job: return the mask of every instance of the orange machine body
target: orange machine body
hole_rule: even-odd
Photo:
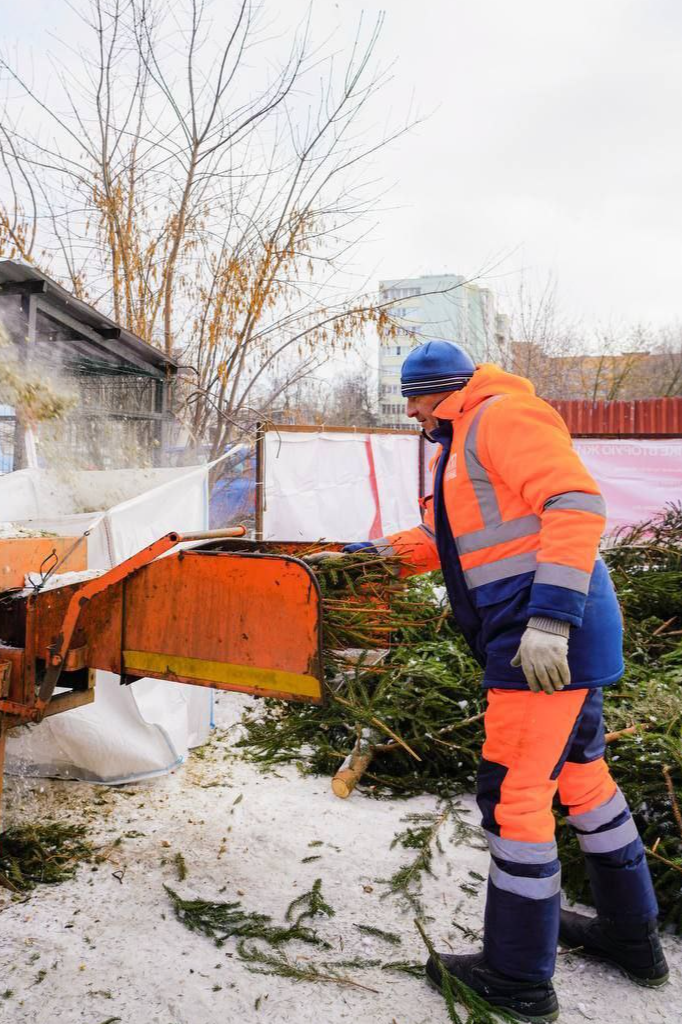
[[[9,593],[0,598],[0,715],[8,726],[70,709],[93,699],[93,669],[103,669],[119,674],[124,684],[141,677],[152,677],[291,700],[323,703],[324,691],[321,646],[321,599],[316,580],[306,564],[290,555],[251,552],[249,543],[213,541],[205,548],[168,552],[185,538],[171,533],[115,568],[95,578],[50,589]]]

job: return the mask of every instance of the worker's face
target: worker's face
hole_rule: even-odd
[[[416,419],[428,434],[437,427],[437,417],[433,414],[436,407],[454,392],[441,393],[411,396],[407,400],[406,409],[406,413],[408,417]]]

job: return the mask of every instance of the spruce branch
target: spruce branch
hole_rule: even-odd
[[[217,947],[222,947],[228,938],[259,938],[274,946],[295,940],[325,948],[331,948],[328,943],[318,937],[316,933],[300,923],[303,916],[288,927],[272,925],[270,915],[244,911],[240,902],[215,902],[198,899],[184,899],[168,886],[163,885],[172,902],[177,919],[191,931],[199,932],[213,939]]]
[[[57,884],[73,878],[80,863],[91,860],[97,851],[87,837],[87,828],[83,825],[54,822],[47,822],[10,827],[0,834],[0,885],[16,893],[30,891],[40,884]]]
[[[400,945],[402,941],[400,936],[395,933],[385,931],[373,926],[361,924],[353,924],[356,929],[366,935],[378,938],[394,946]]]
[[[295,898],[289,905],[285,913],[285,921],[292,921],[296,910],[301,910],[295,920],[296,927],[305,919],[323,915],[329,917],[335,916],[335,911],[325,900],[321,891],[322,879],[318,878],[314,882],[311,890]]]
[[[322,970],[314,963],[299,964],[288,959],[284,953],[279,952],[267,953],[253,945],[249,947],[245,941],[241,941],[238,945],[237,949],[240,959],[246,964],[246,968],[252,973],[264,975],[275,975],[297,981],[304,981],[331,984],[363,990],[375,994],[379,994],[377,990],[358,982],[351,978],[328,969]]]

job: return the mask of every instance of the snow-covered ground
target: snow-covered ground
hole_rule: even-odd
[[[337,914],[312,923],[333,948],[329,951],[291,943],[284,951],[304,963],[354,958],[423,961],[424,948],[409,911],[403,910],[380,882],[409,859],[409,850],[389,847],[407,812],[434,811],[436,800],[426,797],[404,801],[376,801],[355,793],[347,802],[334,798],[327,779],[301,777],[294,767],[263,775],[229,748],[230,729],[170,776],[113,789],[78,783],[6,778],[5,824],[46,819],[84,821],[103,847],[122,835],[124,839],[96,869],[84,864],[73,881],[36,890],[26,902],[15,902],[0,889],[0,1021],[4,1024],[245,1024],[337,1024],[445,1024],[448,1018],[442,998],[421,979],[373,969],[346,968],[343,973],[364,989],[253,975],[239,959],[232,939],[219,949],[204,935],[192,933],[175,919],[163,882],[187,897],[241,902],[246,910],[263,912],[282,923],[287,906],[321,877],[323,894]],[[682,943],[665,937],[673,978],[663,991],[640,989],[614,971],[569,955],[560,955],[556,981],[564,1024],[678,1022],[682,1017]],[[451,843],[445,830],[444,853],[434,856],[434,876],[424,880],[423,893],[432,938],[440,949],[463,949],[468,944],[454,924],[480,929],[484,886],[468,873],[486,874],[487,855],[475,847]],[[217,701],[217,726],[229,729],[246,698],[223,693]],[[355,924],[371,925],[403,936],[398,948],[357,931]],[[181,851],[189,873],[180,883],[172,858]],[[476,822],[473,801],[464,801]]]

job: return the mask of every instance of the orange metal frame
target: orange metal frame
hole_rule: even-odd
[[[5,726],[21,721],[40,721],[45,715],[75,705],[68,695],[91,690],[91,669],[104,669],[120,674],[124,683],[148,676],[285,699],[321,703],[324,699],[321,647],[321,598],[315,577],[306,564],[291,555],[249,552],[249,543],[224,551],[225,536],[240,536],[243,528],[211,534],[191,535],[168,534],[112,570],[90,580],[36,593],[7,594],[0,602],[0,721],[6,715]],[[169,554],[182,541],[205,538],[211,545]]]

